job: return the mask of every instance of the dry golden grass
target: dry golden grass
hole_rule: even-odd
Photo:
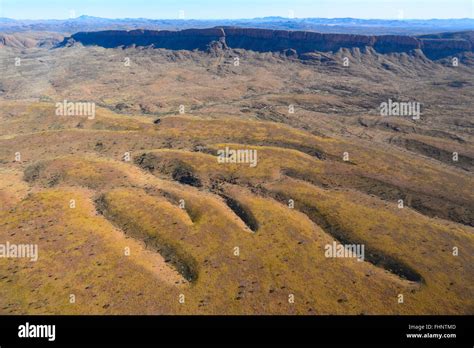
[[[53,69],[50,81],[61,89],[34,83],[26,92],[20,88],[25,77],[38,81],[31,71],[14,82],[4,81],[14,99],[0,99],[0,203],[0,242],[38,244],[40,259],[35,263],[20,259],[0,259],[0,313],[63,314],[473,314],[473,224],[474,200],[472,173],[450,163],[443,163],[390,142],[395,132],[381,123],[363,126],[357,122],[380,122],[373,114],[361,112],[365,105],[387,97],[397,89],[364,80],[366,72],[358,64],[348,76],[355,91],[364,91],[368,83],[374,93],[367,95],[350,94],[317,68],[270,57],[248,56],[249,70],[203,63],[192,53],[171,63],[161,55],[151,57],[145,52],[137,52],[137,70],[119,75],[112,66],[99,69],[100,78],[73,65],[69,66],[81,79],[73,84]],[[369,260],[325,258],[324,247],[339,238],[333,231],[343,232],[345,238],[402,264],[421,276],[421,281],[410,281]],[[447,129],[439,138],[426,132],[451,122],[429,110],[425,127],[403,120],[389,120],[400,127],[417,127],[418,135],[402,135],[453,152],[458,142],[448,139],[458,128]],[[56,116],[53,99],[94,100],[100,105],[95,119]],[[254,169],[247,164],[218,164],[216,152],[226,147],[258,150],[258,164]],[[443,99],[443,93],[425,94],[426,88],[419,82],[407,91],[431,101],[439,98],[454,106],[455,100]],[[200,185],[193,187],[180,183],[176,171],[195,177]],[[85,51],[73,47],[73,53],[53,52],[68,61],[82,57]],[[463,131],[463,155],[472,157],[471,135]],[[108,57],[106,50],[84,48],[98,60]],[[45,101],[21,100],[27,94],[40,94]],[[186,99],[187,115],[177,115],[178,105]],[[292,117],[287,115],[288,103],[297,104],[298,111]],[[124,115],[113,112],[122,101],[126,104]],[[158,64],[157,70],[144,69],[148,60]],[[126,88],[133,81],[142,81],[139,89]],[[403,210],[397,207],[398,198],[406,201]],[[125,152],[131,153],[131,162],[123,162]],[[458,100],[464,106],[470,92]],[[70,199],[76,200],[76,209],[69,208]],[[76,295],[76,304],[69,303],[70,294]],[[452,256],[453,247],[459,247],[459,256]],[[404,294],[404,304],[398,304],[398,295]],[[296,202],[293,210],[287,205],[290,199]],[[348,152],[350,161],[343,161],[343,153]],[[120,60],[124,52],[114,50]],[[21,161],[14,161],[17,153],[21,153]],[[186,303],[178,302],[182,293]],[[197,59],[190,68],[189,59]]]
[[[474,249],[474,239],[472,233],[472,228],[439,220],[430,219],[407,208],[399,209],[396,204],[384,202],[351,190],[338,192],[333,192],[291,179],[285,179],[279,182],[267,185],[268,189],[294,200],[296,209],[308,211],[308,207],[313,208],[322,215],[331,225],[336,226],[352,241],[365,244],[367,249],[378,250],[399,260],[420,273],[423,281],[419,290],[405,296],[406,301],[419,309],[438,306],[436,313],[442,313],[447,309],[441,308],[451,302],[453,313],[471,313],[474,307],[471,294],[474,290],[472,286],[472,265],[469,261]],[[453,256],[454,247],[459,248],[459,255]],[[311,208],[308,217],[312,217]]]
[[[161,313],[157,308],[152,307],[153,299],[166,294],[171,297],[173,291],[179,292],[180,285],[175,285],[173,281],[180,282],[182,278],[174,271],[168,268],[158,255],[145,251],[144,247],[135,240],[127,238],[104,218],[96,215],[90,193],[77,187],[72,188],[48,189],[27,198],[14,208],[13,212],[2,212],[2,223],[0,231],[3,240],[7,240],[11,243],[31,243],[39,245],[39,258],[37,262],[20,259],[0,263],[2,276],[0,291],[2,295],[0,300],[3,313],[58,314],[132,313]],[[172,312],[168,300],[159,307],[162,312]],[[76,199],[76,209],[69,209],[69,199]],[[76,295],[75,304],[70,303],[70,294]],[[125,256],[125,247],[130,248],[130,256]]]

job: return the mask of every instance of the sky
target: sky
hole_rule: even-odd
[[[339,18],[348,17],[368,19],[421,19],[474,18],[474,0],[0,0],[0,17],[19,19],[65,19],[85,15],[109,18],[139,18],[164,19],[226,19],[249,18],[276,16],[302,18],[314,17],[323,18]]]

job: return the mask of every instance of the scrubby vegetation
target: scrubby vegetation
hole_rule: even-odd
[[[40,245],[40,260],[35,265],[22,261],[2,262],[1,308],[6,313],[290,313],[307,314],[342,313],[467,313],[472,310],[472,286],[462,278],[472,273],[470,260],[474,246],[472,230],[467,226],[424,216],[409,208],[399,209],[392,197],[369,196],[364,190],[358,191],[339,175],[328,176],[328,169],[337,170],[348,178],[356,166],[329,157],[323,158],[298,150],[298,144],[316,144],[331,156],[339,141],[319,138],[281,125],[263,122],[245,135],[255,137],[264,146],[244,145],[258,151],[258,167],[238,164],[220,165],[214,153],[225,146],[239,148],[239,124],[228,127],[229,135],[206,132],[211,124],[204,120],[173,117],[162,121],[158,127],[136,137],[130,132],[113,140],[125,149],[142,146],[166,131],[168,139],[173,139],[174,128],[183,145],[183,134],[190,134],[190,139],[199,138],[207,145],[196,152],[194,148],[133,150],[134,158],[130,163],[116,158],[106,145],[98,151],[89,147],[91,143],[107,143],[104,133],[84,129],[78,138],[70,131],[70,142],[88,155],[67,154],[64,148],[54,146],[46,159],[13,165],[10,173],[17,173],[15,182],[2,197],[12,208],[1,213],[1,236],[13,242],[31,238]],[[365,262],[324,257],[324,247],[334,241],[365,243],[367,255]],[[33,139],[23,145],[31,152],[38,151]],[[401,306],[397,301],[398,294],[405,294],[405,303]],[[459,256],[453,258],[451,249],[459,246]],[[75,294],[77,303],[69,303],[69,294]],[[186,306],[178,302],[182,293],[185,297]],[[73,210],[69,206],[71,198],[77,203]],[[290,295],[296,297],[294,304],[288,301]],[[132,248],[129,257],[123,250]],[[28,194],[22,179],[28,183]],[[230,139],[234,143],[219,143]]]
[[[48,73],[51,81],[43,84],[44,70],[5,73],[1,83],[9,98],[0,97],[0,242],[38,244],[40,257],[35,263],[22,259],[0,259],[0,313],[9,314],[466,314],[474,313],[474,213],[472,123],[467,116],[474,92],[460,85],[453,95],[448,82],[469,74],[471,67],[461,66],[451,77],[449,68],[433,62],[421,62],[410,56],[387,56],[349,51],[351,71],[335,65],[342,52],[327,57],[329,62],[298,61],[275,55],[240,51],[244,69],[197,52],[122,50],[73,47],[51,51],[51,59],[63,62],[71,76],[79,76],[75,82],[63,79],[54,65]],[[431,105],[420,124],[404,119],[382,119],[373,113],[380,101],[398,93],[416,96]],[[97,105],[95,119],[55,115],[54,100],[77,97],[93,100]],[[365,245],[365,259],[326,257],[324,248],[335,243]],[[217,153],[225,148],[256,152],[256,167],[245,163],[219,163]],[[119,74],[110,62],[120,62],[126,53],[133,55],[133,68]],[[401,69],[399,75],[380,68],[383,63]],[[77,59],[94,59],[86,71]],[[449,155],[458,150],[460,161],[452,162]],[[0,58],[11,58],[14,52],[4,50]],[[294,104],[297,112],[288,114],[289,104]],[[437,91],[430,89],[434,82],[442,83]],[[185,103],[185,115],[180,115],[179,106]]]

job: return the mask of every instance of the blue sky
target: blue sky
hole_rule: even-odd
[[[325,17],[329,18],[344,17],[389,19],[470,18],[474,18],[474,0],[0,0],[0,17],[6,17],[20,19],[65,19],[74,16],[86,15],[110,18],[135,18],[139,17],[161,19],[179,19],[180,11],[184,11],[185,18],[192,19],[252,18],[270,16],[280,16],[287,17],[292,12],[296,18],[313,17]]]

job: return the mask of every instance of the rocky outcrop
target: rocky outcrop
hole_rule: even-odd
[[[15,35],[4,34],[0,34],[0,47],[5,46],[5,47],[22,48],[32,48],[36,45],[35,41],[29,38],[20,38]]]
[[[409,52],[413,50],[421,48],[421,42],[417,38],[408,36],[399,36],[388,35],[382,36],[375,37],[375,41],[373,46],[376,51],[383,54],[387,53],[398,52]]]
[[[63,36],[58,34],[44,33],[11,33],[13,34],[0,33],[0,48],[7,47],[17,49],[28,49],[37,47],[41,47],[50,48],[56,45],[63,40]]]
[[[457,37],[453,38],[436,38],[388,35],[382,36],[374,36],[339,34],[325,34],[313,32],[222,27],[224,28],[196,29],[191,29],[179,31],[157,31],[143,30],[119,31],[80,32],[67,39],[63,43],[79,42],[85,45],[97,45],[109,48],[124,46],[149,46],[174,50],[208,50],[210,46],[215,50],[217,42],[220,48],[234,48],[250,50],[260,52],[294,52],[298,55],[302,55],[312,52],[323,52],[336,51],[342,48],[362,48],[369,47],[382,54],[393,53],[411,52],[415,50],[422,50],[429,59],[437,59],[473,50],[474,44],[469,40]]]
[[[115,31],[117,30],[94,32],[82,32],[75,34],[71,37],[75,42],[79,42],[85,45],[96,45],[108,48],[123,46],[153,46],[157,48],[162,48],[174,50],[195,50],[193,49],[205,50],[212,41],[219,41],[220,38],[225,36],[223,29],[216,28],[210,29],[191,29],[179,31],[155,31],[147,30]]]
[[[422,49],[426,56],[432,59],[438,59],[443,58],[447,56],[454,56],[459,54],[463,52],[472,51],[474,50],[474,47],[469,41],[460,39],[422,39]]]
[[[304,53],[318,51],[334,51],[344,47],[360,47],[371,46],[373,43],[373,37],[358,35],[332,34],[324,34],[313,32],[254,29],[238,28],[225,28],[226,42],[229,47],[236,48],[246,49],[260,52],[283,51],[287,49],[293,49],[300,53]]]

